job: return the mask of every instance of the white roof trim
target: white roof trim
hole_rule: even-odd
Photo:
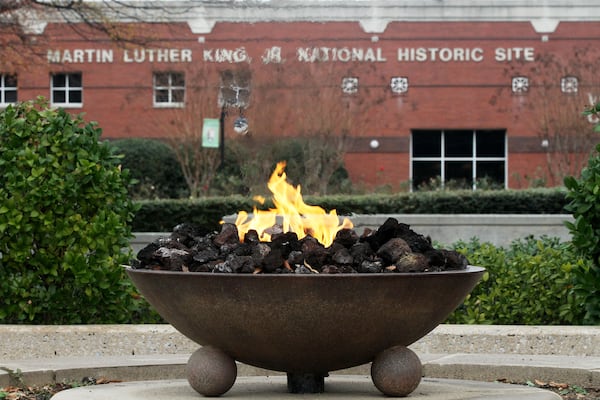
[[[539,19],[537,20],[532,20],[531,23],[533,27],[537,33],[553,33],[559,25],[560,21],[555,19]]]
[[[485,2],[472,0],[310,0],[123,0],[118,3],[112,2],[106,17],[124,22],[146,21],[159,22],[186,22],[195,34],[209,34],[218,22],[357,22],[366,33],[383,33],[391,21],[446,21],[465,22],[488,21],[530,22],[538,33],[552,33],[561,21],[600,21],[600,0],[529,0],[525,2],[521,0],[490,0]],[[56,15],[41,16],[49,22],[61,22]],[[115,4],[122,4],[122,11],[117,10]],[[83,0],[98,2],[101,8],[103,3],[96,0]],[[39,26],[43,26],[45,21],[39,21]]]

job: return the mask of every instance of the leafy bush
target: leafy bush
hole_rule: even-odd
[[[543,325],[580,324],[586,323],[582,304],[585,300],[580,294],[583,287],[576,285],[576,274],[589,268],[589,261],[576,255],[568,243],[561,242],[556,238],[541,237],[541,238],[528,237],[522,240],[515,240],[508,248],[496,247],[489,243],[481,243],[476,239],[466,242],[457,242],[454,247],[467,256],[471,264],[485,267],[487,270],[482,280],[465,301],[450,317],[448,322],[454,323]]]
[[[582,305],[586,312],[585,321],[589,324],[600,324],[600,156],[591,156],[587,167],[583,169],[579,181],[572,177],[565,178],[565,185],[569,190],[567,197],[572,201],[565,208],[573,214],[574,222],[564,222],[572,235],[572,245],[578,252],[590,258],[594,262],[575,273],[579,296],[586,298]],[[600,145],[596,150],[600,151]]]
[[[586,296],[586,300],[583,306],[586,311],[585,319],[587,323],[594,324],[600,323],[600,185],[600,144],[595,147],[596,152],[589,157],[588,165],[582,169],[580,178],[566,177],[564,181],[567,191],[567,198],[569,202],[566,207],[567,211],[571,212],[574,218],[574,222],[565,222],[572,236],[572,245],[581,253],[592,259],[593,264],[582,270],[577,271],[576,276],[580,296]],[[600,102],[585,111],[584,115],[600,115]],[[600,133],[600,124],[593,129]]]
[[[80,116],[73,117],[62,110],[50,110],[46,101],[40,98],[35,102],[27,102],[8,107],[0,113],[0,168],[2,175],[0,182],[0,299],[0,323],[96,323],[125,322],[133,316],[142,320],[147,311],[121,266],[131,255],[121,250],[129,247],[130,229],[129,225],[136,208],[127,195],[128,173],[120,169],[119,162],[108,144],[99,141],[101,130],[93,123],[85,124]]]
[[[121,161],[123,168],[128,169],[132,178],[136,181],[129,189],[130,195],[135,199],[170,198],[187,197],[189,192],[180,166],[171,148],[159,140],[136,138],[114,140],[112,144],[123,157]]]

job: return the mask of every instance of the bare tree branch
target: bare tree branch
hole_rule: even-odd
[[[155,21],[155,15],[171,16],[184,15],[190,8],[182,7],[169,7],[163,2],[108,0],[87,1],[83,0],[1,0],[0,6],[0,65],[4,70],[17,70],[25,65],[42,61],[43,54],[37,52],[36,48],[44,38],[40,34],[48,23],[60,23],[84,39],[88,39],[102,35],[119,45],[146,45],[157,39],[147,31],[126,26],[128,22],[148,22]]]

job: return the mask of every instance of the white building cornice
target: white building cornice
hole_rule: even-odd
[[[195,34],[209,34],[218,22],[357,22],[366,33],[383,33],[390,22],[401,21],[419,22],[428,21],[442,21],[465,22],[488,21],[530,22],[537,33],[552,33],[561,21],[600,21],[600,0],[535,0],[531,1],[501,0],[480,1],[470,0],[343,0],[194,0],[157,0],[121,0],[117,3],[90,0],[91,3],[97,2],[100,7],[104,7],[108,18],[124,22],[144,21],[149,22],[186,22]],[[59,22],[55,20],[47,22]]]

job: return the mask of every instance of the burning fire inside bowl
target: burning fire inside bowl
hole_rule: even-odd
[[[327,213],[322,207],[307,205],[303,200],[300,186],[294,187],[287,182],[285,171],[286,162],[279,162],[267,185],[273,196],[274,208],[266,211],[254,209],[253,218],[249,218],[246,212],[240,211],[235,224],[242,240],[248,231],[255,230],[258,234],[261,241],[270,241],[271,235],[268,230],[276,225],[276,218],[279,214],[282,219],[281,227],[283,232],[294,232],[301,239],[308,235],[314,238],[326,247],[331,245],[340,230],[353,228],[353,223],[345,217],[341,225],[335,209]]]
[[[348,219],[340,220],[335,211],[325,212],[322,208],[305,204],[298,187],[287,184],[284,163],[279,163],[267,185],[273,193],[274,209],[254,210],[253,218],[240,211],[236,223],[223,223],[220,231],[204,235],[187,222],[177,225],[169,237],[159,239],[140,250],[134,263],[127,273],[141,293],[163,318],[183,334],[202,346],[189,359],[186,370],[188,382],[200,395],[215,396],[226,393],[234,384],[237,374],[237,362],[287,373],[288,391],[292,393],[318,393],[325,391],[325,377],[334,371],[371,362],[371,377],[376,388],[388,396],[405,396],[415,390],[421,380],[422,368],[418,356],[407,347],[431,331],[457,307],[477,283],[486,270],[469,265],[464,256],[454,251],[434,248],[430,239],[411,230],[409,226],[391,218],[375,230],[367,230],[359,236]]]
[[[347,218],[340,219],[335,210],[327,212],[319,206],[307,205],[303,200],[300,186],[295,187],[287,182],[284,162],[279,162],[267,185],[272,193],[274,207],[268,210],[259,210],[255,207],[251,217],[244,211],[239,211],[235,224],[223,223],[220,232],[199,237],[197,228],[185,223],[176,226],[169,238],[162,238],[150,244],[139,252],[135,268],[192,272],[237,273],[293,273],[302,274],[422,272],[464,269],[468,264],[467,258],[455,251],[434,248],[430,239],[411,230],[409,226],[390,218],[375,231],[367,230],[360,236],[354,231],[352,222]]]

